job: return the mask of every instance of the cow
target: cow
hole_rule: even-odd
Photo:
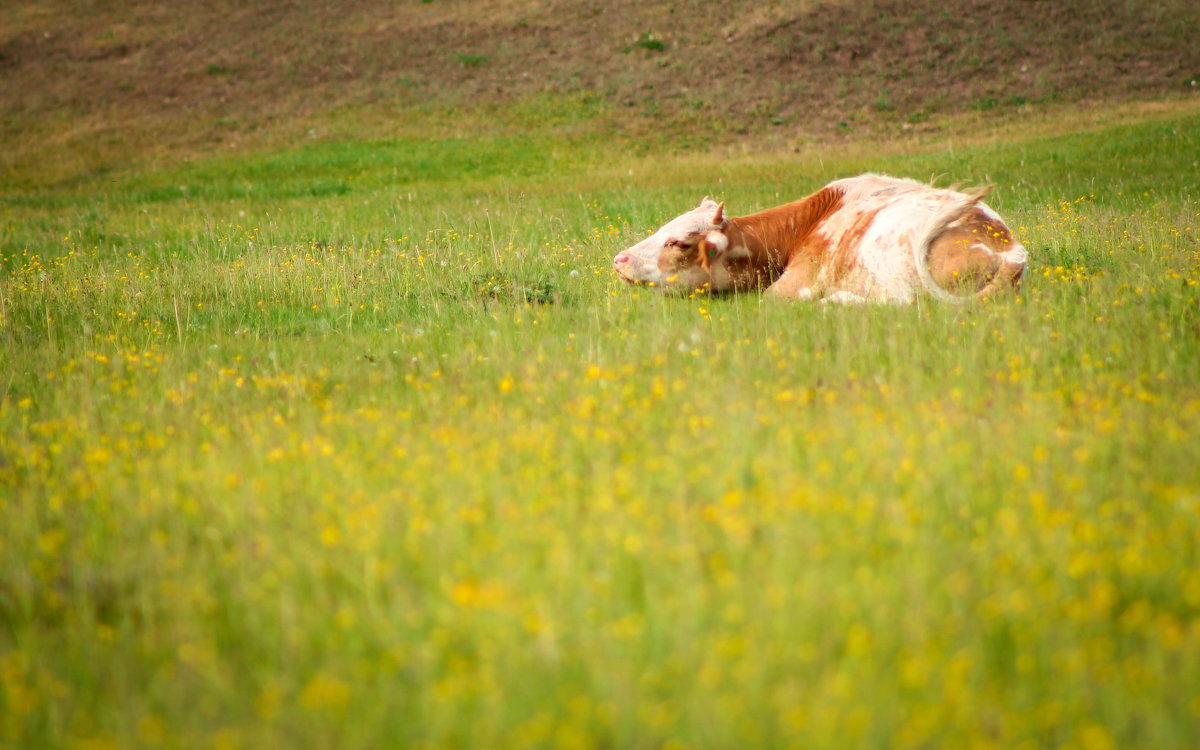
[[[803,199],[743,217],[726,216],[723,204],[706,198],[698,207],[673,219],[645,239],[614,256],[613,268],[623,280],[669,293],[719,293],[761,290],[773,297],[841,303],[879,302],[912,303],[922,294],[945,302],[964,302],[1018,289],[1028,255],[998,214],[982,202],[992,188],[964,191],[936,188],[912,180],[874,174],[836,180]]]

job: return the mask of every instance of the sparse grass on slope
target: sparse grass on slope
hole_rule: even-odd
[[[420,3],[230,2],[176,3],[148,0],[108,3],[91,0],[12,0],[0,20],[0,180],[26,185],[32,180],[87,178],[149,161],[167,163],[216,149],[256,148],[327,131],[332,111],[347,111],[387,132],[386,122],[403,131],[413,109],[440,112],[443,128],[461,127],[452,111],[492,107],[507,121],[521,123],[524,104],[546,96],[571,99],[579,109],[606,114],[601,132],[680,142],[861,137],[864,133],[929,128],[946,116],[975,111],[992,119],[1037,117],[1047,109],[1080,102],[1194,99],[1200,77],[1199,5],[1189,0],[1071,2],[1067,0],[1003,0],[946,5],[935,0],[790,2],[736,0],[717,8],[698,2],[451,0]]]

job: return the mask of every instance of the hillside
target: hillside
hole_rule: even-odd
[[[1008,112],[1039,104],[1192,95],[1200,77],[1199,4],[1185,0],[1071,2],[1067,0],[1000,0],[947,5],[931,0],[834,0],[792,3],[733,0],[720,11],[697,0],[601,3],[590,0],[441,0],[395,3],[361,0],[335,4],[301,0],[286,3],[230,2],[187,3],[14,0],[0,19],[0,133],[11,169],[46,159],[53,150],[77,152],[101,167],[113,156],[151,149],[206,148],[242,138],[261,128],[334,111],[369,111],[393,118],[407,109],[504,105],[531,95],[586,96],[601,103],[614,125],[737,134],[772,128],[826,136],[881,122],[916,128],[941,114],[969,110]]]

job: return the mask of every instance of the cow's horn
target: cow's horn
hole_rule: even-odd
[[[712,218],[712,224],[715,226],[719,226],[724,222],[723,214],[724,204],[719,202]]]

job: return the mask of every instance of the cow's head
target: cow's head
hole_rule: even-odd
[[[733,255],[745,255],[743,248],[730,252],[729,221],[724,215],[723,205],[706,198],[698,207],[679,216],[639,243],[614,256],[614,269],[621,278],[632,283],[645,283],[661,291],[686,294],[700,290],[712,292],[728,291],[734,287],[735,281],[728,267]]]

